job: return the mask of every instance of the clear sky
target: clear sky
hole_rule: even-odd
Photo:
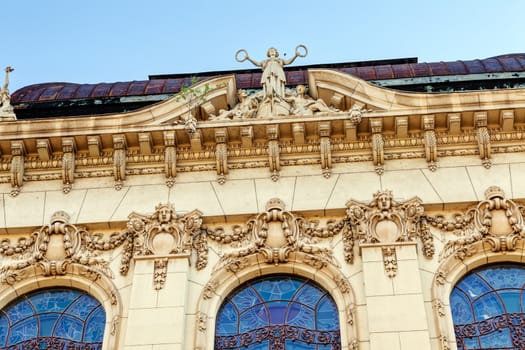
[[[1,84],[4,79],[3,67],[10,65],[16,69],[10,76],[10,93],[26,85],[47,82],[64,82],[87,83],[146,80],[150,74],[184,73],[253,68],[249,62],[239,63],[234,60],[234,53],[243,47],[256,61],[264,58],[268,47],[273,46],[290,58],[298,44],[305,44],[309,51],[308,57],[296,59],[295,65],[300,65],[411,57],[418,57],[420,62],[467,60],[525,51],[525,0],[322,0],[260,0],[256,1],[216,0],[4,0],[0,6],[0,25],[3,32],[0,50]]]

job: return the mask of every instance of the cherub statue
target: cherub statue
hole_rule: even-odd
[[[291,115],[306,116],[312,115],[318,112],[338,112],[339,110],[332,108],[328,107],[324,101],[320,99],[315,100],[306,94],[306,87],[303,85],[298,85],[296,88],[296,95],[288,98],[287,97],[286,101],[290,102],[292,106],[291,111]]]
[[[249,61],[256,66],[261,67],[263,71],[261,79],[264,95],[264,100],[271,100],[275,98],[284,99],[285,95],[286,76],[283,67],[294,62],[297,57],[305,57],[308,53],[307,49],[303,44],[296,47],[295,55],[289,59],[281,59],[277,50],[272,47],[268,49],[267,54],[268,58],[259,62],[250,58],[246,50],[242,49],[236,52],[235,57],[238,62]],[[244,57],[240,57],[240,53],[244,53]],[[301,53],[300,48],[305,51]]]
[[[1,90],[0,91],[0,112],[12,112],[13,108],[10,103],[10,96],[8,88],[9,82],[9,73],[15,70],[12,67],[8,66],[5,69],[6,74],[5,78],[5,82]]]
[[[221,110],[218,116],[212,115],[210,116],[210,120],[236,119],[247,119],[254,118],[258,107],[258,102],[256,98],[249,97],[247,91],[243,89],[238,89],[237,96],[239,100],[238,104],[234,106],[231,110]]]

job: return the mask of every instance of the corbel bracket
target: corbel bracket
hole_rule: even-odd
[[[175,184],[176,170],[176,157],[177,159],[176,150],[176,140],[174,131],[165,131],[164,134],[165,156],[165,167],[166,185],[171,188]]]
[[[23,185],[24,167],[24,156],[26,152],[24,143],[20,140],[11,142],[11,152],[12,156],[10,173],[11,171],[11,184],[12,188],[11,192],[11,196],[16,196],[20,193],[20,189]]]
[[[485,112],[474,113],[475,124],[476,126],[476,135],[478,143],[478,147],[481,161],[483,166],[488,169],[491,167],[491,150],[490,137],[487,126],[487,113]]]
[[[113,168],[115,184],[115,189],[118,190],[122,189],[126,176],[125,174],[126,164],[126,150],[127,146],[126,139],[125,135],[120,134],[118,135],[113,135],[113,145],[114,149],[113,158]]]
[[[269,164],[271,175],[271,179],[276,182],[279,178],[280,164],[280,150],[278,138],[279,138],[279,129],[278,125],[268,125],[267,128],[268,148],[269,160]]]
[[[429,170],[433,171],[437,171],[437,159],[438,155],[437,148],[437,141],[434,128],[435,122],[434,115],[427,115],[422,117],[422,128],[424,131],[424,140],[426,160],[427,161]]]
[[[63,192],[67,194],[72,190],[72,184],[74,181],[75,161],[76,145],[74,138],[63,138],[62,141],[62,149],[63,153],[62,162],[62,170]]]
[[[322,173],[325,178],[329,178],[331,175],[332,162],[330,137],[331,131],[331,126],[330,122],[324,122],[319,124],[320,145],[321,165],[322,169]]]
[[[382,134],[382,119],[371,119],[370,122],[370,127],[372,135],[371,137],[372,147],[372,158],[376,173],[381,176],[384,172],[384,142]]]
[[[226,181],[226,175],[228,172],[228,164],[227,135],[227,130],[223,128],[215,130],[216,150],[215,150],[218,181],[219,184],[224,184]]]

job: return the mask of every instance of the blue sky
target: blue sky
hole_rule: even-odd
[[[4,33],[0,50],[1,84],[4,66],[11,65],[16,69],[11,75],[10,92],[31,84],[47,82],[64,82],[87,83],[144,80],[151,74],[187,73],[207,71],[253,68],[248,62],[239,63],[234,60],[235,51],[244,47],[256,61],[264,58],[268,47],[273,46],[289,58],[298,44],[307,45],[309,56],[295,60],[295,65],[300,65],[409,57],[418,57],[420,62],[467,60],[525,51],[525,0],[441,0],[437,1],[379,0],[356,1],[352,0],[299,1],[293,0],[224,1],[216,0],[187,1],[163,0],[92,0],[88,1],[62,0],[5,0],[0,7],[0,25]]]

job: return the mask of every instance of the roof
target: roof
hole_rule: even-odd
[[[62,109],[62,115],[70,115],[87,114],[86,109],[91,108],[91,113],[104,113],[131,110],[165,99],[180,91],[181,87],[190,83],[193,76],[201,80],[225,74],[235,74],[237,88],[252,89],[260,88],[261,71],[257,69],[251,70],[212,72],[149,76],[150,80],[91,84],[82,84],[59,82],[36,84],[21,88],[12,94],[11,102],[17,112],[17,117],[24,117],[24,110],[31,110],[34,116],[37,110],[53,110]],[[464,83],[470,81],[469,85],[464,85],[460,89],[479,89],[478,85],[472,85],[472,81],[485,81],[489,80],[506,81],[510,79],[522,79],[525,83],[525,53],[503,55],[484,59],[444,62],[418,63],[416,58],[303,66],[286,67],[287,83],[291,86],[308,83],[307,70],[313,68],[321,68],[334,69],[382,86],[414,91],[434,91],[432,87],[428,88],[429,84],[437,85],[455,81]],[[495,83],[487,88],[499,87]],[[81,110],[76,111],[81,104]]]

